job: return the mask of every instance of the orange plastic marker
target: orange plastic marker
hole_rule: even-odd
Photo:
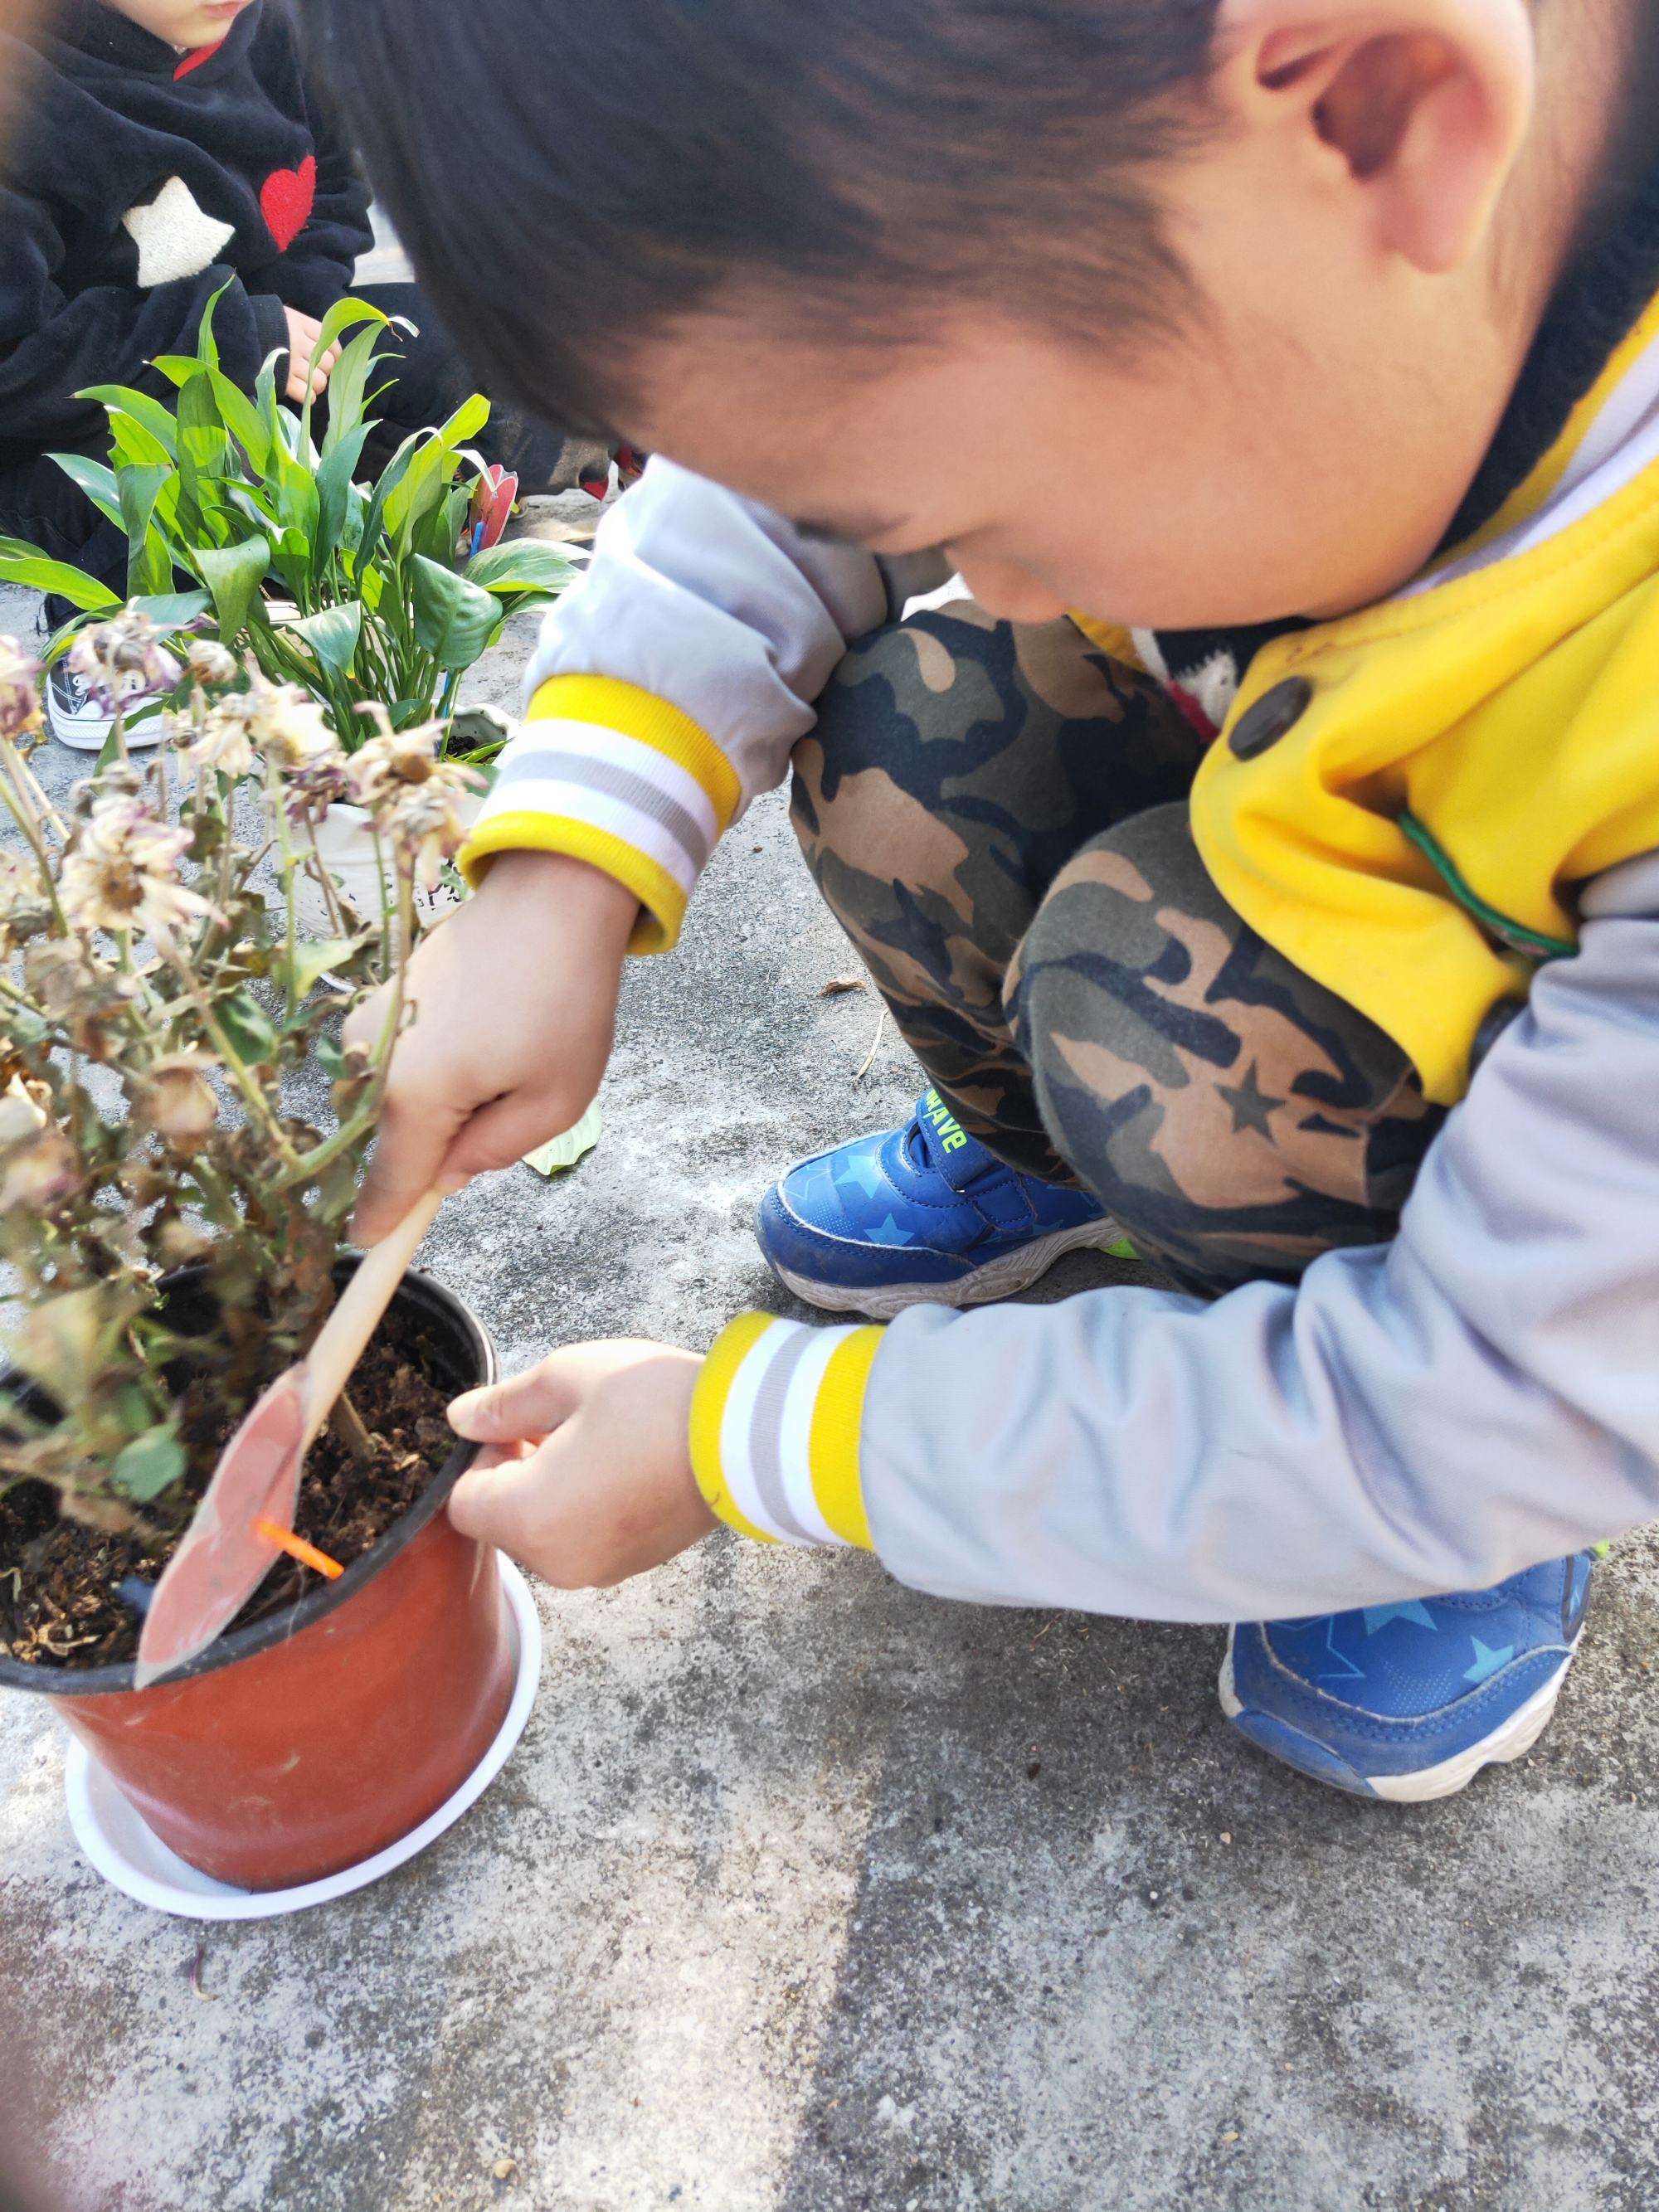
[[[341,1578],[345,1571],[343,1565],[295,1533],[264,1516],[255,1522],[255,1533],[297,1561],[331,1580]]]

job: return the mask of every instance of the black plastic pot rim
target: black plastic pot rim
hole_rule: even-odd
[[[347,1603],[414,1540],[441,1509],[456,1483],[477,1455],[477,1444],[460,1440],[416,1503],[336,1580],[323,1583],[286,1609],[222,1636],[197,1657],[149,1686],[156,1688],[179,1684],[253,1656],[290,1639]],[[32,1666],[0,1652],[0,1687],[74,1698],[135,1692],[133,1661],[81,1669]],[[407,1271],[397,1293],[458,1325],[458,1334],[471,1352],[479,1385],[494,1382],[498,1372],[494,1342],[459,1295],[421,1271]]]

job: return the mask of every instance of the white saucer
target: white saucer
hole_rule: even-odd
[[[78,1741],[72,1741],[66,1758],[65,1784],[70,1821],[77,1842],[88,1860],[113,1886],[144,1905],[176,1915],[209,1921],[245,1921],[288,1914],[330,1901],[367,1886],[409,1861],[460,1819],[503,1766],[526,1724],[538,1685],[543,1638],[535,1602],[524,1576],[504,1557],[499,1567],[516,1632],[517,1672],[513,1697],[499,1732],[479,1765],[445,1803],[403,1838],[356,1865],[319,1881],[276,1891],[253,1893],[220,1882],[189,1866],[158,1838]]]

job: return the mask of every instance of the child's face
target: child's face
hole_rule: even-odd
[[[1017,619],[1047,620],[1070,608],[1121,623],[1179,629],[1337,613],[1377,599],[1419,569],[1439,542],[1495,432],[1568,241],[1585,179],[1600,160],[1609,89],[1577,82],[1567,125],[1534,147],[1531,23],[1525,0],[1420,0],[1429,13],[1478,17],[1486,44],[1471,57],[1449,41],[1333,40],[1287,54],[1259,39],[1221,81],[1237,124],[1167,179],[1172,234],[1192,267],[1200,300],[1172,339],[1073,344],[985,313],[964,316],[916,343],[860,354],[769,341],[765,305],[702,319],[646,363],[640,421],[625,426],[644,443],[801,520],[892,555],[943,544],[988,610]],[[1230,14],[1263,18],[1272,0],[1230,0]],[[1348,0],[1330,0],[1324,20],[1343,18]]]
[[[175,48],[187,51],[222,40],[231,25],[252,0],[106,0],[106,4]]]

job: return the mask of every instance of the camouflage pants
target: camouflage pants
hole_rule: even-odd
[[[793,817],[811,868],[928,1075],[966,1127],[1017,1169],[1085,1185],[1103,1200],[1141,1250],[1187,1286],[1211,1292],[1260,1275],[1290,1280],[1323,1250],[1388,1238],[1437,1122],[1400,1048],[1365,1018],[1273,951],[1220,898],[1194,849],[1186,800],[1201,744],[1157,685],[1114,664],[1069,623],[1010,626],[960,602],[872,633],[851,648],[818,703],[819,726],[794,754]]]

